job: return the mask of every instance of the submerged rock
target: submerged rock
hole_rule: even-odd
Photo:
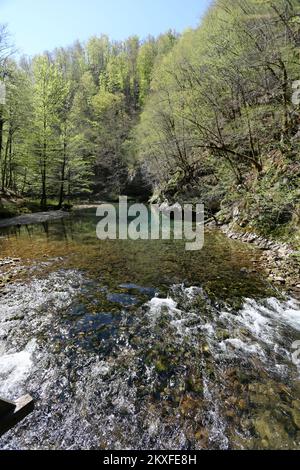
[[[279,422],[273,418],[270,411],[266,411],[258,418],[254,422],[255,431],[261,439],[261,445],[263,448],[280,449],[288,448],[287,442],[289,441],[287,433]]]

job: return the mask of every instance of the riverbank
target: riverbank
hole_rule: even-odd
[[[0,223],[6,221],[6,219],[12,219],[21,216],[28,216],[26,215],[41,213],[41,209],[40,200],[23,197],[11,191],[6,190],[6,192],[0,191]],[[48,213],[52,212],[63,211],[67,211],[72,209],[73,205],[73,201],[64,204],[59,208],[58,201],[54,200],[48,199],[47,206],[44,211]]]
[[[239,232],[232,229],[230,225],[223,225],[219,228],[228,238],[257,246],[262,251],[261,262],[270,282],[283,287],[289,293],[298,299],[300,299],[300,252],[295,250],[295,249],[286,243],[282,243],[278,241],[265,238],[255,233],[247,232]]]
[[[69,213],[61,210],[56,210],[58,211],[41,212],[30,214],[23,215],[11,218],[0,220],[0,228],[6,228],[16,226],[28,225],[33,224],[43,223],[64,218],[69,216]]]

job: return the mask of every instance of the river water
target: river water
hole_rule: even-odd
[[[300,370],[292,360],[292,344],[300,338],[300,304],[271,287],[260,269],[260,252],[255,248],[226,238],[216,230],[206,232],[204,250],[197,252],[186,252],[184,241],[99,241],[96,237],[96,219],[94,210],[79,211],[68,218],[47,223],[1,230],[0,239],[0,258],[19,258],[10,269],[11,279],[0,292],[0,395],[11,400],[29,392],[36,401],[35,411],[12,431],[0,438],[0,449],[280,449],[300,449]],[[2,277],[8,268],[2,267]]]

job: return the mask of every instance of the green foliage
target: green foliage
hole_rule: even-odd
[[[48,207],[50,199],[57,198],[57,204],[61,207],[66,198],[85,196],[93,193],[120,194],[127,178],[127,162],[129,157],[126,151],[129,147],[126,143],[132,129],[137,122],[140,110],[149,91],[153,68],[163,55],[173,47],[176,37],[170,32],[156,39],[150,37],[142,43],[136,35],[122,42],[111,42],[107,36],[93,37],[84,46],[78,42],[68,49],[60,48],[51,53],[35,57],[30,62],[23,58],[19,64],[11,60],[2,60],[0,64],[2,74],[7,73],[7,104],[0,109],[0,185],[2,190],[12,190],[16,193],[34,198],[40,197],[40,205],[44,208]],[[0,51],[9,52],[6,28],[0,28]]]
[[[148,97],[138,125],[132,134],[131,141],[137,158],[146,165],[157,186],[157,192],[166,197],[180,198],[180,194],[188,199],[197,195],[200,200],[206,201],[216,197],[224,200],[224,207],[239,203],[243,214],[241,222],[243,226],[253,220],[253,227],[259,231],[273,233],[280,227],[295,227],[299,198],[299,169],[296,177],[291,176],[299,159],[299,109],[292,104],[292,82],[300,79],[299,64],[299,52],[300,34],[299,22],[294,20],[300,15],[299,1],[216,0],[199,27],[185,33],[174,46],[152,70],[151,93]],[[287,161],[271,179],[270,166],[281,165],[282,159]],[[177,181],[175,176],[179,173],[184,175]],[[148,58],[149,52],[145,50],[144,55]]]
[[[298,0],[216,0],[197,29],[187,31],[180,37],[171,31],[156,38],[150,37],[143,41],[134,35],[123,42],[112,42],[105,35],[91,38],[86,45],[75,43],[72,47],[55,51],[18,64],[8,60],[0,60],[2,74],[8,70],[7,88],[8,92],[7,105],[0,108],[0,163],[2,188],[41,199],[41,205],[46,207],[48,198],[56,198],[60,207],[66,198],[92,194],[102,197],[121,194],[137,166],[151,184],[158,198],[204,201],[212,215],[222,206],[222,215],[227,220],[233,206],[240,206],[239,224],[266,233],[285,230],[289,233],[299,226],[299,107],[292,104],[293,81],[299,80],[300,8]],[[0,51],[7,49],[6,30],[0,28]]]

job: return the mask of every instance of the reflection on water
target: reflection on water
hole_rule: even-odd
[[[186,252],[184,241],[173,240],[165,241],[127,241],[115,240],[100,241],[96,237],[96,225],[99,220],[94,209],[79,212],[73,217],[39,225],[5,229],[6,239],[0,239],[1,257],[10,256],[33,260],[42,260],[46,258],[61,258],[48,269],[56,269],[58,265],[63,268],[74,268],[83,270],[100,282],[112,284],[116,287],[121,284],[142,284],[153,288],[182,283],[197,285],[205,285],[206,289],[221,297],[246,295],[265,291],[266,286],[262,286],[262,282],[256,274],[247,274],[247,270],[251,271],[259,257],[258,252],[242,244],[230,241],[217,231],[206,233],[204,250],[196,252]]]
[[[228,240],[216,231],[207,232],[204,251],[186,252],[184,241],[97,241],[95,211],[84,211],[67,219],[44,224],[6,230],[0,240],[1,257],[21,258],[15,277],[6,287],[0,303],[0,394],[13,399],[25,392],[32,393],[36,400],[36,410],[29,418],[0,440],[0,447],[10,449],[155,449],[300,448],[300,391],[299,372],[291,360],[291,344],[300,337],[300,307],[295,300],[282,298],[267,285],[259,271],[259,253],[252,247]]]

